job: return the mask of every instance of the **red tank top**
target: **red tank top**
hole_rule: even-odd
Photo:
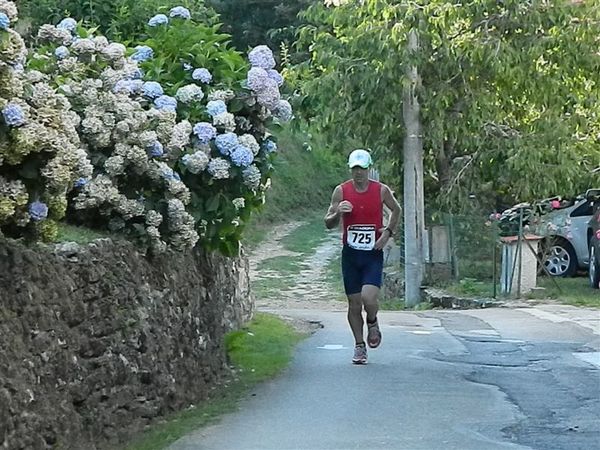
[[[379,229],[383,227],[383,210],[381,196],[381,183],[376,181],[370,180],[366,192],[357,192],[351,179],[349,180],[341,184],[342,190],[342,200],[348,200],[353,206],[352,212],[343,214],[342,222],[343,232],[343,244],[347,244],[348,234],[348,227],[355,225],[365,225],[374,226],[376,234],[375,241],[380,237]]]

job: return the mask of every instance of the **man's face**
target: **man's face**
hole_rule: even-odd
[[[359,166],[354,166],[351,170],[352,177],[355,182],[363,182],[368,180],[368,174],[369,170],[368,168],[366,169]]]

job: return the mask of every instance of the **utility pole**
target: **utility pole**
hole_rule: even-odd
[[[405,246],[405,304],[409,307],[414,306],[420,302],[421,294],[420,290],[423,279],[423,248],[424,216],[423,173],[423,148],[421,132],[420,109],[417,92],[421,83],[420,77],[416,66],[407,66],[406,79],[403,90],[403,116],[406,134],[404,139],[403,158],[404,216],[405,224],[404,228]],[[414,56],[419,50],[418,34],[414,29],[409,32],[408,41],[409,52]]]

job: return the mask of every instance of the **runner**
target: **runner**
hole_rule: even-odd
[[[356,149],[349,156],[348,163],[353,178],[337,186],[333,192],[330,206],[325,217],[325,225],[329,230],[341,223],[343,231],[342,270],[345,292],[348,299],[348,321],[355,340],[354,356],[351,361],[356,364],[367,364],[367,351],[364,339],[364,327],[363,308],[366,313],[367,331],[367,342],[370,348],[377,348],[381,342],[381,333],[377,319],[378,307],[378,296],[382,281],[383,265],[383,249],[397,225],[401,210],[400,206],[389,187],[384,184],[369,179],[369,169],[372,164],[372,158],[366,150]],[[384,204],[391,212],[387,226],[383,226],[383,208]]]

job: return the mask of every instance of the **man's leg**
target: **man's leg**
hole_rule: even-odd
[[[379,310],[378,301],[379,287],[372,285],[364,285],[362,291],[362,297],[365,309],[367,313],[367,339],[369,347],[374,348],[378,347],[381,342],[381,334],[377,318],[378,308]]]
[[[378,301],[378,296],[380,289],[376,286],[367,284],[362,287],[362,291],[361,296],[364,307],[367,314],[367,324],[376,322],[377,318],[378,308],[379,310]]]
[[[356,344],[364,343],[364,322],[362,313],[363,305],[361,292],[356,294],[347,295],[348,301],[348,311],[347,315],[348,321],[355,339]]]

